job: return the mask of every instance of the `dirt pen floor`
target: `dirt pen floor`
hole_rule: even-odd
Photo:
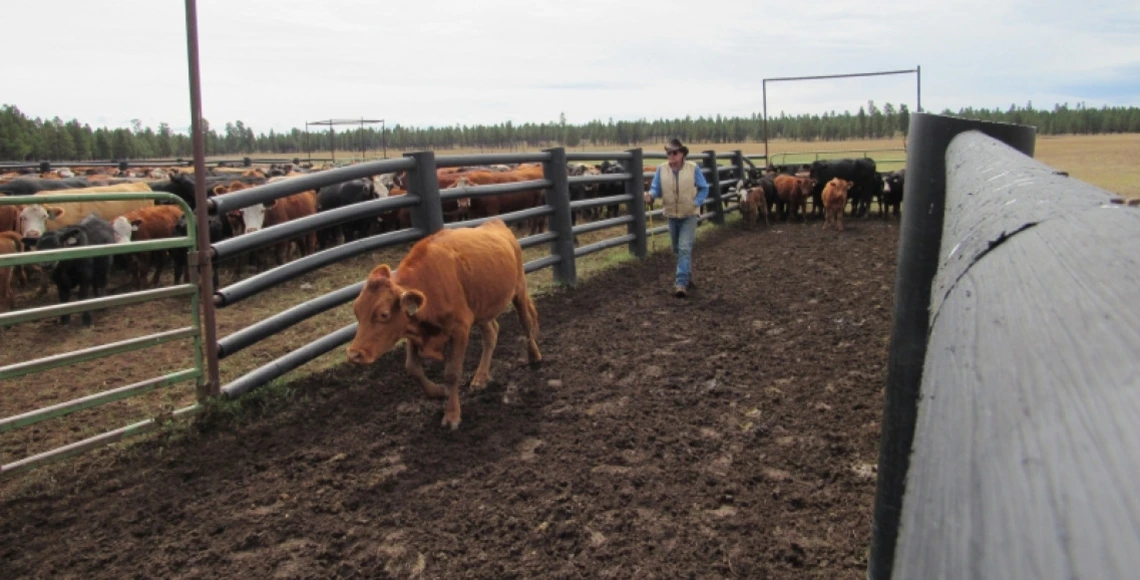
[[[897,221],[852,220],[846,232],[823,231],[819,222],[743,230],[737,223],[701,237],[695,253],[696,290],[684,301],[670,295],[673,257],[661,253],[595,276],[576,288],[539,299],[543,367],[527,368],[516,317],[506,313],[492,370],[496,381],[485,392],[462,392],[463,422],[456,432],[441,428],[442,403],[426,399],[403,371],[402,351],[387,355],[370,368],[339,366],[292,383],[289,396],[269,397],[240,414],[213,413],[198,422],[137,443],[120,452],[74,458],[73,479],[19,489],[0,502],[0,569],[3,577],[299,578],[865,578],[898,236]],[[478,339],[467,356],[468,379],[476,362]]]

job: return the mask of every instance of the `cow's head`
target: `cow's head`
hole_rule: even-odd
[[[125,216],[118,216],[112,222],[112,228],[114,232],[114,241],[116,244],[121,243],[127,243],[131,241],[132,233],[136,228],[129,222]]]
[[[382,354],[391,349],[404,334],[416,313],[424,306],[426,298],[419,290],[404,289],[392,281],[390,266],[383,264],[375,268],[370,274],[357,298],[353,303],[353,310],[358,322],[356,335],[346,351],[349,362],[360,364],[371,364]]]
[[[264,226],[265,216],[265,211],[275,206],[278,200],[272,200],[262,204],[258,204],[240,209],[242,226],[245,233],[252,233],[260,230]]]
[[[453,184],[444,189],[466,188],[472,186],[466,176],[460,175]],[[457,200],[457,206],[463,210],[469,209],[471,206],[471,197],[464,197]]]
[[[842,192],[845,196],[849,191],[853,185],[853,182],[836,177],[830,180],[830,181],[827,185],[838,192]]]
[[[42,251],[60,249],[74,248],[87,245],[86,235],[81,228],[70,226],[45,233],[37,239],[36,246],[36,250]],[[47,262],[41,263],[41,267],[50,274],[59,265],[58,261]]]
[[[806,197],[812,195],[812,192],[816,185],[817,181],[816,179],[809,177],[797,177],[796,179],[800,190],[800,194]]]
[[[19,226],[21,235],[25,238],[40,238],[47,230],[47,222],[51,220],[57,220],[63,215],[65,210],[61,207],[57,206],[47,206],[36,204],[24,207],[20,212],[19,217]]]

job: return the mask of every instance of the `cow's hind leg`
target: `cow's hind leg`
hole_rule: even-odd
[[[542,356],[537,344],[537,339],[539,327],[537,311],[526,289],[524,279],[521,289],[517,290],[513,303],[526,336],[528,357],[528,361],[533,368],[541,363]]]
[[[479,363],[471,383],[472,389],[478,390],[486,387],[492,380],[490,372],[490,366],[493,353],[496,347],[499,331],[499,325],[497,321],[494,319],[478,324],[482,335],[482,351]]]
[[[409,342],[406,342],[406,357],[405,368],[408,373],[420,383],[427,397],[437,399],[444,398],[446,394],[445,390],[426,377],[423,368],[422,359],[416,347]]]

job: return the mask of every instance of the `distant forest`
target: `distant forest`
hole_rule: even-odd
[[[206,152],[208,156],[251,156],[259,154],[300,154],[333,150],[351,152],[368,151],[370,156],[384,148],[395,151],[466,148],[530,150],[560,145],[568,147],[609,146],[624,148],[663,142],[675,136],[692,143],[731,143],[763,141],[764,121],[758,113],[748,117],[705,117],[664,120],[608,121],[595,120],[582,125],[568,124],[563,113],[558,122],[438,127],[421,128],[396,125],[382,129],[374,125],[338,125],[333,136],[325,126],[307,132],[296,128],[287,133],[257,133],[242,121],[228,122],[220,129],[206,122]],[[0,107],[0,161],[65,161],[188,158],[193,155],[190,136],[173,132],[166,122],[153,129],[134,119],[131,128],[97,128],[72,120],[29,118],[13,105]],[[826,114],[769,117],[768,138],[818,142],[905,137],[911,117],[906,105],[877,107],[872,100],[855,114],[830,112]],[[967,108],[954,112],[946,109],[942,114],[972,119],[1030,125],[1044,135],[1122,133],[1140,133],[1140,107],[1101,107],[1057,105],[1051,110],[1034,109],[1031,102],[1024,107],[1011,105],[1007,111]]]

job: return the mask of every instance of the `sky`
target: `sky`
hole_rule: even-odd
[[[259,133],[287,131],[326,119],[384,119],[386,127],[556,123],[563,113],[568,123],[762,114],[765,79],[922,69],[921,74],[767,83],[768,116],[854,112],[871,101],[918,108],[917,80],[921,79],[921,106],[926,112],[1033,105],[1140,106],[1140,3],[1117,0],[875,0],[863,3],[830,0],[681,2],[670,0],[413,0],[405,2],[366,0],[200,0],[196,1],[203,115],[215,129],[239,120]],[[0,43],[0,105],[15,105],[28,117],[72,119],[96,127],[129,127],[133,118],[156,130],[161,122],[184,134],[191,125],[186,2],[166,0],[39,0],[6,5]]]

